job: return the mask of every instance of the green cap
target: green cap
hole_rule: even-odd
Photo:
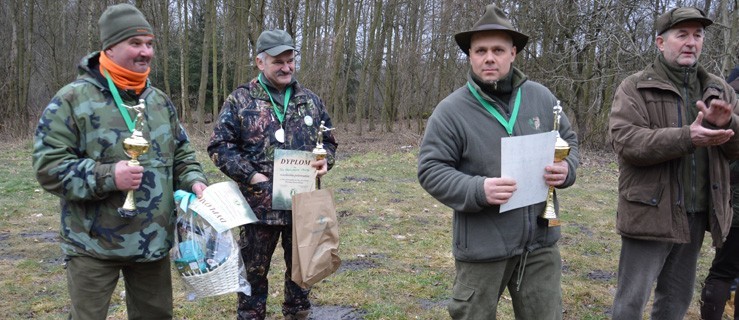
[[[135,6],[125,3],[109,6],[100,17],[98,22],[100,31],[100,37],[104,50],[132,36],[147,35],[153,36],[153,32],[152,28],[142,13]]]
[[[664,13],[658,17],[655,23],[655,28],[658,35],[660,35],[674,26],[679,23],[687,21],[696,21],[702,24],[704,28],[714,23],[712,20],[706,17],[705,13],[700,9],[692,7],[679,7],[681,8],[676,8]]]
[[[268,30],[261,33],[257,41],[257,54],[264,52],[273,57],[278,55],[288,50],[295,50],[295,49],[292,37],[284,30],[274,29],[276,30]]]

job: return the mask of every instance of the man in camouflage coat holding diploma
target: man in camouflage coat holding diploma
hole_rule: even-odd
[[[316,94],[299,84],[294,77],[296,52],[291,35],[282,30],[263,31],[258,39],[256,63],[261,73],[249,82],[238,87],[225,101],[208,147],[211,158],[218,168],[236,182],[259,220],[255,223],[242,226],[240,234],[242,257],[247,269],[247,279],[252,287],[252,296],[239,293],[238,319],[265,319],[268,288],[267,275],[274,250],[281,236],[287,269],[285,275],[285,299],[282,312],[287,319],[307,319],[310,312],[309,290],[304,290],[291,280],[292,254],[292,218],[290,210],[273,210],[272,205],[273,190],[274,156],[275,149],[311,151],[317,144],[319,126],[323,120],[325,126],[332,127],[330,118],[322,101]],[[319,177],[325,174],[332,167],[337,143],[329,130],[323,133],[323,145],[327,152],[326,159],[314,162]]]

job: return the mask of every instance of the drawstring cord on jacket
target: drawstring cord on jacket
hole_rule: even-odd
[[[520,286],[523,278],[528,255],[530,251],[526,250],[523,255],[521,255],[519,263],[519,267],[517,280],[516,289],[517,292],[520,291]]]

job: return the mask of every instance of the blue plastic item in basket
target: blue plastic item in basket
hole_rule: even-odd
[[[187,271],[182,269],[189,269],[194,272],[197,268],[201,272],[208,272],[207,266],[204,260],[205,256],[200,245],[196,242],[191,240],[187,240],[179,243],[178,247],[180,255],[180,258],[175,261],[178,268],[181,271]],[[190,268],[185,268],[187,266]]]

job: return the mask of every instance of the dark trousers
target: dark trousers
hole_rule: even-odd
[[[556,246],[541,248],[525,254],[494,262],[473,262],[455,261],[456,275],[453,288],[452,299],[448,306],[449,315],[453,319],[482,320],[496,320],[498,302],[506,287],[510,293],[516,319],[533,320],[557,320],[562,319],[561,268],[561,259],[558,247]]]
[[[247,279],[251,286],[252,295],[248,296],[238,292],[238,300],[237,319],[265,319],[268,293],[268,280],[267,276],[270,268],[270,263],[280,237],[282,237],[282,247],[284,251],[284,258],[286,265],[286,271],[284,277],[284,292],[285,298],[282,309],[284,315],[294,315],[301,311],[310,309],[309,295],[310,290],[304,290],[291,280],[292,252],[292,225],[276,226],[252,224],[248,224],[242,227],[241,238],[241,254],[246,267]]]
[[[625,320],[642,319],[645,306],[650,296],[654,283],[656,282],[654,301],[651,314],[651,319],[658,320],[675,320],[684,318],[691,302],[696,274],[696,267],[699,253],[703,242],[708,215],[704,214],[688,214],[688,220],[690,225],[691,243],[679,244],[659,241],[639,240],[626,237],[622,237],[622,245],[618,270],[618,284],[613,307],[613,320]]]
[[[121,272],[123,273],[126,293],[126,306],[129,319],[173,319],[172,286],[169,256],[156,261],[143,263],[98,260],[94,258],[78,256],[80,257],[68,257],[66,266],[68,287],[71,302],[70,319],[79,320],[97,320],[106,319],[111,297],[115,289]]]
[[[730,288],[735,278],[739,277],[739,227],[732,227],[726,240],[723,244],[721,248],[717,249],[713,262],[701,293],[701,318],[708,320],[721,320],[724,312],[726,302],[730,297]],[[735,299],[734,314],[734,319],[739,318],[739,311],[737,307],[737,302],[739,299]]]

